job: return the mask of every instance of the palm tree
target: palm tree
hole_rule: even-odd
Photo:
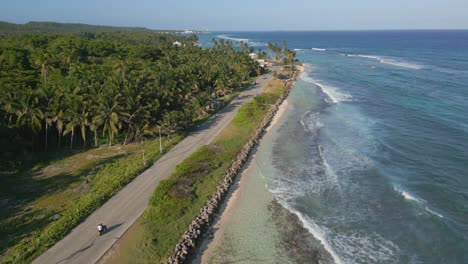
[[[62,95],[59,92],[57,87],[53,85],[47,86],[45,85],[38,89],[38,93],[40,94],[44,101],[43,105],[44,105],[43,109],[45,125],[45,150],[47,153],[48,147],[48,136],[49,128],[52,127],[55,121],[56,113],[55,109],[60,106],[57,105],[59,100]]]
[[[36,60],[36,64],[40,66],[40,71],[42,78],[43,76],[44,84],[47,85],[47,78],[49,74],[49,73],[53,71],[53,68],[49,59],[46,59],[48,58],[42,60],[38,59]]]
[[[73,94],[67,98],[67,102],[68,108],[65,113],[66,117],[66,121],[65,130],[63,134],[64,135],[71,133],[70,149],[74,148],[73,147],[74,138],[75,130],[76,128],[83,124],[83,118],[82,112],[83,106],[82,101],[82,97],[74,94]]]
[[[294,71],[294,62],[296,54],[296,52],[292,50],[288,49],[285,49],[284,52],[284,54],[291,64],[291,71]]]
[[[90,125],[89,117],[90,113],[87,107],[84,107],[81,114],[79,121],[79,125],[81,134],[83,141],[83,147],[86,147],[86,130]]]
[[[100,127],[100,125],[96,122],[93,120],[91,120],[91,123],[89,125],[90,130],[93,132],[94,136],[94,146],[97,147],[98,147],[98,131]]]
[[[279,58],[281,54],[282,51],[280,46],[276,43],[272,44],[274,43],[268,42],[267,45],[267,49],[273,52],[274,53],[275,53],[276,60],[279,60]]]
[[[70,111],[68,112],[69,116],[66,118],[68,119],[66,124],[65,126],[65,130],[63,134],[64,135],[66,135],[71,132],[71,138],[70,145],[70,149],[74,148],[73,147],[74,136],[75,128],[79,126],[80,124],[79,113],[73,112],[74,111]]]
[[[17,92],[12,91],[8,91],[3,94],[0,95],[1,99],[1,103],[4,110],[8,116],[8,120],[4,122],[7,122],[9,126],[12,122],[13,117],[19,110],[20,104],[19,106]]]
[[[150,114],[148,110],[149,106],[141,104],[142,96],[138,95],[136,98],[132,97],[128,97],[126,101],[125,113],[122,113],[123,118],[124,122],[128,125],[127,134],[124,141],[124,145],[125,145],[134,138],[137,142],[141,137],[143,132],[141,128],[146,129],[149,122]]]
[[[56,125],[56,127],[58,134],[58,144],[57,148],[60,149],[61,145],[61,138],[62,138],[65,118],[64,117],[64,113],[61,109],[57,108],[59,109],[55,109],[54,121]]]
[[[19,110],[17,110],[17,118],[16,123],[17,127],[29,127],[33,131],[32,142],[34,149],[34,135],[41,130],[42,126],[42,120],[44,119],[44,115],[41,109],[37,105],[39,101],[37,95],[31,90],[29,90],[24,97],[22,97],[19,103]]]
[[[126,83],[125,82],[125,77],[126,65],[127,65],[125,60],[124,58],[119,56],[119,57],[114,67],[115,70],[121,75],[122,79],[122,84]]]
[[[177,117],[178,113],[177,111],[172,111],[164,115],[163,119],[158,122],[159,126],[163,132],[167,135],[167,139],[169,140],[171,135],[177,132],[177,129],[179,129]]]
[[[78,49],[77,51],[76,47],[72,46],[72,43],[70,43],[70,45],[64,49],[60,55],[61,55],[61,59],[62,63],[68,66],[68,71],[70,74],[72,67],[72,66],[77,57],[78,53]]]
[[[107,95],[100,95],[98,99],[98,104],[94,110],[95,115],[93,118],[93,123],[99,126],[103,126],[102,131],[104,136],[107,132],[109,139],[109,146],[111,146],[115,135],[117,134],[122,127],[122,122],[123,116],[122,107],[120,103],[121,94],[117,94],[113,96]]]
[[[197,118],[199,118],[205,116],[207,113],[207,111],[211,110],[210,107],[211,98],[207,92],[202,92],[192,100],[192,105],[196,114],[197,114]]]

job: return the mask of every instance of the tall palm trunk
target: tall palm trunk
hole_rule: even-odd
[[[74,148],[73,147],[74,132],[74,129],[72,129],[71,134],[71,135],[70,149]]]
[[[109,146],[112,146],[112,142],[113,136],[112,131],[109,131]]]
[[[46,121],[45,134],[45,152],[47,152],[48,148],[48,124]]]
[[[97,129],[94,130],[94,135],[95,147],[98,147],[98,142]]]
[[[83,147],[86,147],[87,143],[86,138],[86,127],[82,125],[81,128],[81,133],[83,141]]]

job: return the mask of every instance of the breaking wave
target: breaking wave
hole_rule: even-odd
[[[259,47],[262,46],[266,46],[266,43],[262,42],[257,42],[249,40],[251,39],[243,38],[237,38],[226,35],[218,35],[217,37],[221,39],[223,39],[238,42],[242,42],[247,43],[251,46]]]
[[[306,70],[302,73],[301,78],[301,79],[305,81],[313,84],[317,86],[327,95],[329,100],[326,100],[330,103],[335,103],[348,101],[352,101],[353,97],[349,94],[345,93],[341,91],[336,87],[330,85],[326,85],[319,82],[310,76],[310,71],[312,67],[313,66],[305,64],[305,68]]]
[[[370,55],[350,54],[342,54],[343,56],[352,57],[357,57],[369,59],[376,60],[381,63],[399,67],[401,67],[418,70],[422,69],[425,67],[422,65],[416,64],[390,58],[381,56]]]
[[[237,38],[231,37],[227,35],[218,35],[217,37],[221,39],[230,40],[238,42],[249,42],[249,39],[243,38]]]
[[[444,218],[444,216],[440,214],[429,208],[427,201],[421,198],[419,198],[413,195],[406,191],[404,191],[399,188],[395,186],[394,185],[394,190],[399,193],[407,200],[415,202],[415,203],[423,208],[428,212],[441,218]]]

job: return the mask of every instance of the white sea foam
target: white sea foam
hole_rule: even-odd
[[[428,207],[426,205],[425,210],[441,218],[444,218],[444,216],[432,210]]]
[[[320,48],[312,48],[312,50],[317,51],[325,51],[328,49]]]
[[[385,239],[376,233],[370,234],[363,234],[354,232],[338,234],[330,230],[326,227],[318,224],[311,218],[294,209],[286,200],[280,198],[278,201],[281,205],[289,211],[297,216],[304,226],[316,239],[320,241],[326,251],[329,252],[336,264],[347,263],[379,263],[397,259],[400,251],[399,247],[390,241]],[[284,193],[287,193],[286,189]]]
[[[310,76],[310,72],[311,72],[313,68],[312,65],[308,64],[304,64],[305,71],[301,74],[301,79],[307,82],[311,83],[320,87],[322,91],[326,94],[332,103],[335,103],[348,101],[352,101],[352,96],[339,90],[337,87],[334,87],[330,85],[326,85],[319,82]]]
[[[329,178],[334,184],[336,187],[337,185],[338,193],[339,194],[341,195],[341,189],[339,184],[337,175],[333,169],[327,161],[324,154],[324,149],[322,145],[318,145],[319,153],[324,165],[326,174]]]
[[[248,40],[250,41],[246,42],[250,45],[248,46],[260,47],[267,46],[267,44],[263,42],[257,42]]]
[[[396,186],[394,186],[394,190],[399,193],[407,200],[413,201],[421,205],[425,204],[426,202],[426,201],[413,195],[408,192],[403,190],[400,188]]]
[[[230,40],[238,42],[245,42],[245,43],[249,42],[249,39],[243,38],[237,38],[231,37],[227,35],[218,35],[217,37],[221,39]]]
[[[343,262],[335,251],[331,246],[329,242],[325,233],[321,227],[316,224],[313,220],[299,212],[300,211],[295,210],[286,203],[280,200],[279,203],[285,208],[289,211],[297,216],[303,224],[306,229],[317,239],[321,242],[325,249],[325,250],[329,252],[336,264],[342,264]]]
[[[218,35],[217,37],[221,39],[223,39],[238,42],[242,42],[247,43],[251,46],[259,47],[262,46],[266,46],[266,43],[262,42],[257,42],[249,40],[251,39],[243,38],[237,38],[226,35]]]
[[[411,63],[392,58],[381,56],[370,55],[350,54],[342,54],[342,55],[350,57],[359,57],[363,58],[376,60],[381,63],[399,67],[401,67],[418,70],[424,68],[424,66],[419,64]]]
[[[414,201],[415,202],[419,205],[423,207],[428,212],[441,218],[444,218],[444,216],[440,214],[429,208],[427,201],[421,198],[419,198],[413,195],[406,191],[404,191],[399,188],[395,186],[394,185],[394,190],[401,194],[406,200]]]
[[[301,117],[300,122],[306,132],[307,131],[313,132],[315,133],[319,128],[323,127],[323,125],[320,121],[320,112],[313,113],[310,111],[306,111]]]
[[[352,96],[349,94],[339,91],[337,87],[332,87],[334,86],[327,85],[320,83],[314,79],[309,76],[308,75],[308,74],[304,72],[301,77],[304,81],[311,83],[319,87],[328,97],[330,102],[335,103],[348,101],[352,101]]]
[[[426,202],[422,199],[416,197],[407,192],[403,191],[401,191],[401,193],[405,199],[414,201],[418,203],[424,203]]]
[[[383,262],[388,263],[389,261],[393,263],[398,263],[398,257],[401,250],[397,245],[381,236],[377,233],[372,233],[370,234],[358,232],[343,232],[345,233],[335,234],[328,239],[345,263],[381,263]]]
[[[306,116],[312,112],[310,111],[306,111],[302,116],[300,120],[300,122],[306,132],[308,129],[308,127],[305,121]]]

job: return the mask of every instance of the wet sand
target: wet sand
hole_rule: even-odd
[[[273,172],[271,168],[271,147],[273,143],[273,135],[277,128],[281,126],[281,121],[288,112],[288,100],[285,100],[281,106],[258,147],[256,148],[233,185],[212,226],[205,235],[200,245],[192,259],[192,263],[320,263],[333,263],[331,256],[324,251],[322,245],[304,227],[296,215],[291,213],[278,203],[267,189],[265,175]]]

